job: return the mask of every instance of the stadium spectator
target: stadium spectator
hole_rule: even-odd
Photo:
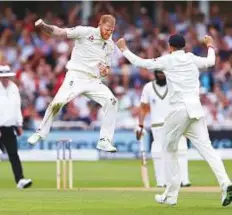
[[[167,40],[171,33],[182,33],[188,41],[187,51],[190,51],[198,55],[206,55],[206,50],[201,41],[202,35],[208,34],[212,36],[215,42],[217,54],[217,62],[214,68],[203,72],[200,77],[201,85],[204,89],[203,98],[206,102],[205,107],[209,127],[222,128],[231,128],[232,122],[232,39],[232,28],[231,21],[221,13],[221,9],[215,1],[211,6],[209,17],[200,10],[196,3],[188,3],[176,4],[171,11],[163,2],[160,11],[160,19],[155,19],[151,15],[148,8],[137,2],[121,2],[120,5],[115,2],[93,2],[93,8],[92,13],[86,25],[97,25],[100,15],[104,13],[113,13],[117,18],[117,25],[115,29],[114,40],[122,36],[127,39],[130,49],[139,56],[146,58],[154,58],[168,53]],[[24,126],[28,129],[36,129],[44,112],[44,109],[56,93],[64,78],[65,72],[64,66],[69,58],[72,42],[50,37],[34,29],[34,23],[40,11],[36,11],[25,10],[25,12],[20,11],[20,9],[8,6],[6,7],[0,7],[0,61],[10,65],[13,72],[16,72],[19,87],[22,98],[23,112],[26,122]],[[113,91],[117,85],[123,86],[131,100],[136,100],[136,94],[139,98],[139,90],[135,88],[138,84],[143,85],[152,79],[151,74],[145,70],[137,69],[131,66],[125,59],[117,49],[115,49],[112,65],[112,74],[104,80]],[[45,20],[55,25],[72,27],[80,24],[82,9],[80,4],[69,3],[59,3],[63,10],[61,14],[49,8],[44,7]],[[100,110],[97,106],[89,105],[79,96],[74,103],[80,110],[81,116],[92,115],[91,119],[96,121],[89,124],[90,129],[95,125],[97,127],[100,115]],[[129,109],[131,115],[136,115],[136,104],[132,103],[133,107]],[[130,12],[133,4],[142,6],[132,13]],[[61,114],[56,120],[62,120]],[[46,4],[40,1],[40,5]]]

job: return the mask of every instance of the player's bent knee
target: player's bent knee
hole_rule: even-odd
[[[58,114],[58,113],[64,105],[63,103],[53,103],[51,104],[50,104],[52,111],[52,115],[54,116]]]
[[[166,152],[178,152],[178,145],[177,141],[173,140],[171,141],[167,141],[167,144],[164,144],[163,147],[163,151]]]

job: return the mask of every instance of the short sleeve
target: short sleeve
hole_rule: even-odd
[[[76,39],[84,36],[89,33],[90,28],[86,26],[78,26],[71,28],[69,28],[65,29],[67,30],[67,38],[72,39]]]
[[[148,85],[145,85],[145,87],[143,89],[140,101],[142,103],[149,104],[149,92]]]

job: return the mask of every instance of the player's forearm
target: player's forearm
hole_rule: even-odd
[[[148,69],[156,69],[156,64],[154,59],[145,59],[141,58],[134,54],[128,49],[126,49],[123,53],[124,57],[126,57],[129,61],[129,62],[137,67],[140,67]]]
[[[208,48],[208,52],[207,56],[204,61],[205,67],[210,67],[215,65],[216,59],[214,47],[214,42],[212,37],[207,35],[205,35],[204,39],[203,37],[203,42],[207,47]]]
[[[209,67],[214,66],[216,62],[216,58],[215,51],[213,47],[209,46],[208,49],[208,54],[206,59],[207,67]]]
[[[124,58],[125,56],[130,62],[132,64],[139,67],[146,67],[145,61],[146,60],[139,57],[134,54],[128,49],[124,50],[126,51],[123,51]]]
[[[67,37],[67,34],[66,29],[63,29],[58,27],[54,25],[50,25],[45,23],[43,23],[40,27],[43,31],[44,32],[50,35],[60,37]]]
[[[145,116],[146,118],[147,112],[148,114],[147,108],[146,108],[142,106],[140,106],[139,115],[138,117],[139,125],[142,125],[143,127]]]
[[[142,125],[143,127],[145,116],[145,114],[140,113],[139,116],[139,125]]]

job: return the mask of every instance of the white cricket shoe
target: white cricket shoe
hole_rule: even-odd
[[[32,184],[32,180],[31,179],[27,179],[23,178],[22,180],[21,178],[17,184],[17,188],[22,189],[29,188]]]
[[[228,206],[231,202],[232,204],[232,184],[231,184],[229,185],[228,185],[224,191],[222,193],[222,206]]]
[[[42,139],[41,135],[37,132],[35,133],[31,136],[29,137],[27,141],[28,143],[33,145],[37,143],[38,141]]]
[[[169,197],[162,195],[155,195],[155,201],[161,204],[174,205],[178,204],[177,203],[177,198],[175,197]]]
[[[111,152],[115,152],[117,151],[116,147],[113,146],[111,142],[107,139],[105,138],[103,138],[99,140],[96,148],[103,151]]]

